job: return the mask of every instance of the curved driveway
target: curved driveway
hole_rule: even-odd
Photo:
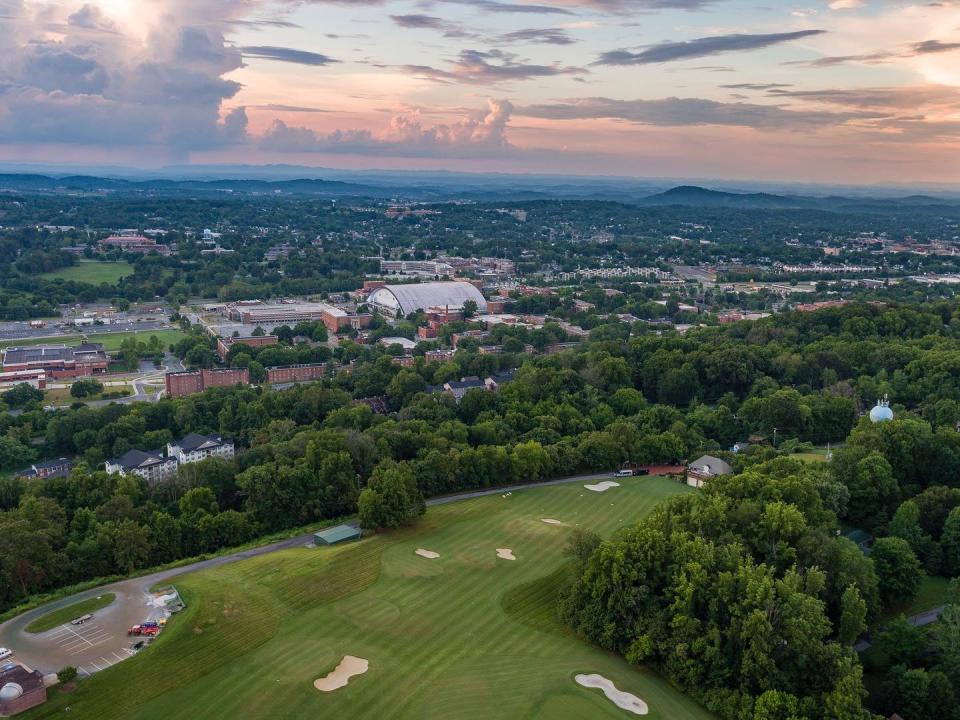
[[[150,588],[174,577],[286,549],[305,546],[313,541],[312,532],[292,538],[101,586],[59,599],[28,611],[0,625],[0,646],[15,650],[14,660],[45,673],[52,673],[68,665],[76,667],[86,674],[98,671],[129,657],[137,639],[126,637],[126,628],[152,618],[159,611],[150,602]],[[34,620],[58,608],[101,595],[106,592],[116,593],[116,600],[109,606],[94,613],[94,618],[84,625],[75,627],[68,624],[43,633],[27,633],[24,628]],[[426,500],[430,506],[524,489],[611,478],[610,472],[563,478],[544,482],[520,484],[460,493]],[[651,474],[667,474],[683,468],[651,468]]]

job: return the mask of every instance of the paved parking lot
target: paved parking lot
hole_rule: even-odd
[[[80,626],[64,625],[48,634],[49,641],[57,645],[60,653],[76,658],[84,664],[76,665],[80,674],[87,675],[106,668],[131,656],[134,652],[131,647],[117,647],[118,642],[111,642],[115,637],[109,629],[102,625],[91,622]]]

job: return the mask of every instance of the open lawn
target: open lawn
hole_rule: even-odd
[[[915,597],[908,603],[892,608],[885,613],[885,617],[892,618],[902,614],[908,617],[931,610],[947,603],[949,579],[938,576],[925,576]]]
[[[115,597],[114,593],[104,593],[103,595],[69,605],[42,616],[28,625],[25,630],[32,633],[41,633],[66,623],[80,616],[94,612],[108,606],[114,601]]]
[[[152,334],[157,336],[165,351],[171,343],[175,343],[184,338],[185,334],[180,329],[154,329],[150,330],[132,331],[100,334],[88,334],[87,336],[90,342],[102,343],[107,351],[118,351],[123,341],[131,337],[135,337],[142,342],[147,342]]]
[[[115,386],[109,386],[104,388],[104,393],[100,393],[80,398],[73,397],[70,392],[70,388],[60,388],[48,389],[44,391],[44,404],[63,405],[69,405],[75,402],[88,402],[106,399],[104,395],[110,395],[110,398],[127,396],[133,394],[132,386],[128,384],[121,387]],[[113,393],[120,393],[122,394],[114,397]]]
[[[99,285],[103,283],[114,285],[122,278],[132,274],[134,270],[133,266],[124,261],[112,262],[89,260],[81,260],[74,266],[63,268],[41,275],[44,279],[53,280],[60,279]]]
[[[90,718],[331,718],[492,719],[597,720],[634,717],[611,704],[600,691],[581,687],[572,680],[576,673],[599,673],[649,703],[651,720],[702,720],[712,716],[653,672],[635,669],[621,659],[581,641],[556,622],[553,607],[564,580],[563,544],[572,527],[590,528],[607,535],[645,515],[661,499],[688,490],[668,479],[647,477],[622,480],[622,487],[596,494],[576,484],[531,489],[432,507],[417,527],[334,547],[299,548],[262,556],[178,578],[177,586],[188,605],[148,651],[86,679],[70,694],[51,693],[51,701],[22,717],[58,717],[69,704],[71,719]],[[346,687],[328,693],[315,690],[313,682],[331,672],[346,654],[369,660],[369,671],[352,678]],[[516,561],[497,559],[497,548],[511,548]],[[417,548],[440,553],[436,560],[415,555]],[[545,524],[540,518],[556,518],[565,525]]]

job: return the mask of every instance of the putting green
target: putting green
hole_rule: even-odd
[[[661,499],[688,490],[663,478],[632,478],[604,494],[590,493],[577,484],[532,489],[433,507],[417,527],[331,548],[295,549],[258,557],[177,579],[188,607],[148,651],[93,676],[68,695],[51,694],[51,701],[27,717],[57,716],[69,704],[71,718],[303,718],[311,717],[444,719],[631,718],[597,692],[574,684],[575,673],[598,673],[649,703],[651,719],[698,720],[713,717],[654,673],[633,668],[623,660],[583,642],[554,620],[555,594],[563,579],[563,546],[571,528],[581,526],[607,535],[645,515]],[[369,670],[335,692],[317,693],[312,684],[346,655],[369,659]],[[509,563],[495,557],[495,548],[512,548],[518,560]],[[425,559],[414,554],[422,546],[440,553],[439,559]],[[560,519],[564,526],[544,525],[542,516]]]

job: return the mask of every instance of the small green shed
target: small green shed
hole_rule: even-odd
[[[314,534],[315,545],[331,545],[346,541],[359,539],[362,535],[360,528],[355,526],[344,524],[325,529]]]

